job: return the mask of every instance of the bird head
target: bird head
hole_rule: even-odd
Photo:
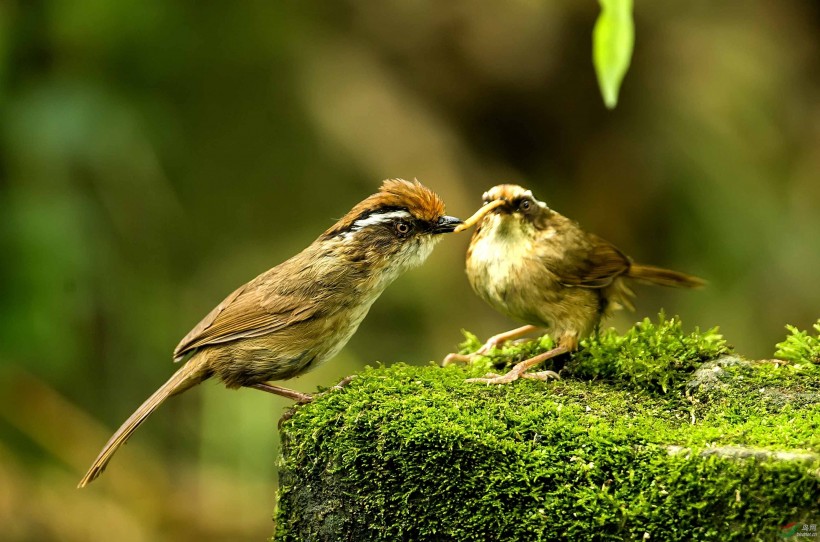
[[[484,193],[482,198],[483,206],[471,217],[458,226],[455,231],[460,232],[475,224],[481,229],[494,231],[499,234],[520,232],[529,233],[544,228],[552,212],[545,203],[535,198],[531,191],[517,185],[509,184],[502,184],[494,187]]]
[[[323,234],[319,239],[333,242],[346,256],[349,261],[364,261],[373,268],[389,268],[396,276],[407,269],[422,264],[443,234],[452,232],[463,221],[446,215],[444,203],[435,193],[417,181],[410,182],[400,179],[389,179],[384,181],[379,191],[357,204],[343,217]]]

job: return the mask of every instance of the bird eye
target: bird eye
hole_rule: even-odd
[[[409,233],[411,227],[409,223],[402,221],[400,221],[396,223],[395,227],[396,231],[399,235],[403,236]]]
[[[532,206],[532,202],[528,199],[523,199],[519,204],[519,209],[524,212],[526,212],[530,210]]]

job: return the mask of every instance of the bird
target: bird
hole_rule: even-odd
[[[469,361],[503,343],[544,328],[556,344],[553,349],[516,364],[505,375],[491,374],[468,381],[492,384],[506,384],[521,378],[545,379],[559,377],[554,371],[526,372],[548,359],[577,350],[580,341],[597,330],[601,320],[620,308],[634,309],[631,301],[634,295],[628,283],[635,281],[670,287],[697,288],[705,285],[705,281],[692,275],[654,266],[635,263],[611,243],[585,230],[577,223],[554,210],[533,196],[532,191],[514,184],[500,184],[483,193],[483,206],[454,230],[456,234],[476,224],[466,255],[466,273],[470,284],[477,295],[499,312],[526,325],[491,337],[474,355],[450,354],[444,359],[444,365],[456,361]]]
[[[423,263],[443,234],[452,232],[462,221],[445,213],[445,206],[439,196],[416,180],[388,179],[383,182],[378,192],[361,201],[301,252],[236,289],[203,318],[179,343],[173,353],[174,360],[183,365],[127,419],[108,441],[78,485],[84,487],[100,475],[114,454],[148,416],[168,398],[183,392],[212,377],[220,379],[227,388],[255,388],[306,403],[313,399],[310,395],[269,383],[299,376],[337,354],[353,335],[375,301],[389,284],[406,271]]]

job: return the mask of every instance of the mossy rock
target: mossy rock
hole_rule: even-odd
[[[415,367],[403,365],[365,370],[347,388],[327,393],[297,411],[282,427],[283,451],[280,467],[280,491],[274,541],[511,540],[773,540],[787,524],[820,524],[820,366],[810,363],[752,362],[726,355],[727,347],[714,331],[684,335],[675,320],[656,325],[645,322],[626,335],[607,334],[586,344],[566,365],[559,381],[522,380],[498,387],[464,382],[487,367]],[[521,346],[523,356],[550,345],[543,341]],[[666,372],[659,372],[652,360],[666,364]],[[629,365],[629,352],[638,360]]]

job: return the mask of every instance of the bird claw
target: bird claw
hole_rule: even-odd
[[[496,348],[505,341],[502,340],[500,341],[494,336],[487,340],[472,356],[483,355],[487,355],[492,350]]]
[[[483,377],[466,379],[465,382],[492,384],[503,384],[510,383],[520,378],[544,381],[551,379],[560,379],[560,375],[554,371],[548,370],[530,373],[519,373],[515,370],[511,370],[503,376],[495,373],[488,373]]]
[[[340,390],[347,386],[351,382],[358,376],[354,374],[355,375],[350,375],[340,380],[337,384],[330,388],[332,390]]]
[[[447,355],[442,362],[442,366],[446,366],[454,362],[466,363],[467,364],[472,363],[476,357],[487,356],[495,349],[504,344],[519,338],[538,329],[535,325],[527,325],[502,333],[492,336],[477,350],[473,353],[469,354],[464,354],[452,353]]]
[[[488,356],[491,351],[508,340],[498,336],[494,336],[489,339],[476,351],[470,354],[449,353],[442,362],[442,367],[448,366],[450,364],[455,362],[469,364],[473,362],[477,357]]]
[[[512,382],[520,378],[535,379],[545,381],[550,378],[560,379],[560,377],[555,371],[547,370],[531,373],[526,372],[530,369],[546,360],[561,354],[567,353],[567,348],[562,345],[545,352],[526,360],[522,361],[513,366],[505,375],[501,376],[494,374],[489,374],[482,378],[476,378],[468,379],[467,382],[474,382],[490,384],[504,384]]]
[[[277,429],[281,430],[285,422],[291,419],[294,415],[296,411],[296,407],[293,406],[287,409],[279,419],[277,425]]]
[[[463,363],[467,364],[471,363],[476,356],[476,354],[465,354],[451,353],[446,356],[442,362],[441,366],[445,367],[454,362]]]
[[[477,383],[494,384],[502,384],[511,382],[517,379],[519,377],[516,375],[511,378],[508,378],[511,373],[507,373],[506,375],[501,375],[494,373],[487,373],[484,377],[476,378],[470,378],[465,380],[465,382]]]
[[[449,353],[442,362],[441,366],[444,367],[456,362],[461,363],[470,364],[478,357],[488,355],[491,350],[497,347],[500,342],[495,341],[496,337],[492,337],[476,351],[470,354]]]
[[[337,391],[342,389],[355,379],[357,375],[351,375],[342,379],[335,385],[325,391],[316,394],[312,396],[305,394],[305,397],[310,399],[307,401],[301,401],[297,400],[295,405],[291,406],[280,418],[277,425],[278,429],[281,429],[283,424],[294,416],[299,406],[306,404],[316,398],[330,392]]]
[[[561,377],[557,372],[549,370],[540,371],[529,373],[525,373],[519,376],[523,378],[544,381],[551,379],[561,380]]]

